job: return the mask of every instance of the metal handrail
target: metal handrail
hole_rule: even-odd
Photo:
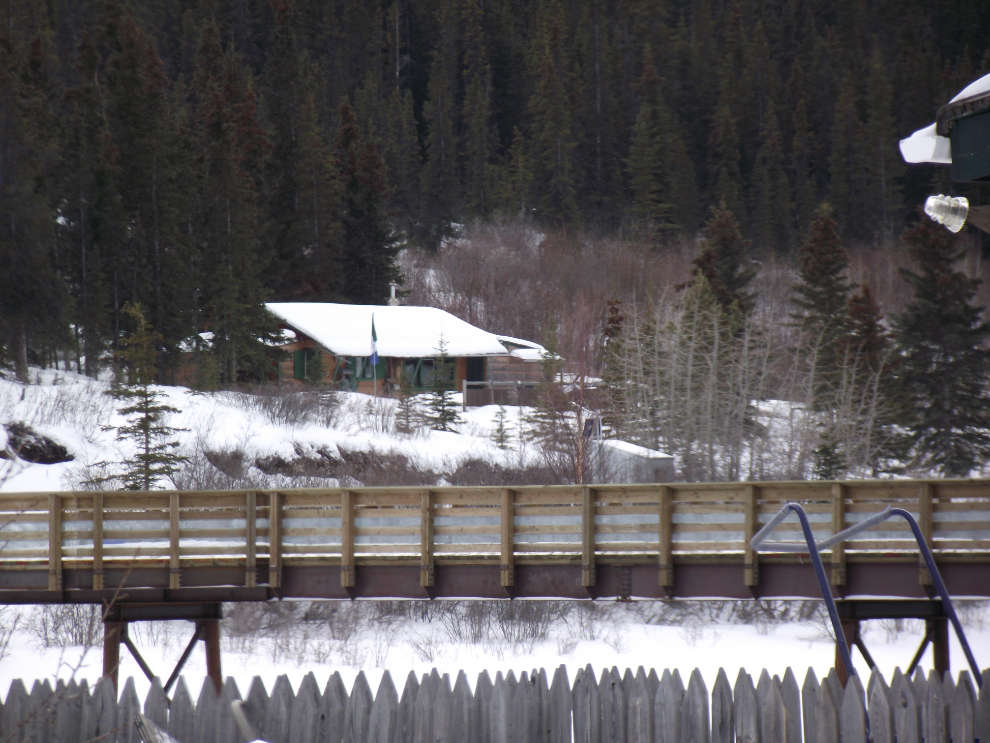
[[[789,502],[751,539],[751,546],[755,551],[801,553],[806,551],[810,554],[823,597],[826,603],[842,659],[848,675],[855,674],[849,648],[841,629],[841,624],[820,556],[820,550],[828,548],[895,516],[901,517],[908,522],[942,602],[943,609],[951,622],[978,686],[982,687],[983,679],[944,583],[935,563],[933,555],[915,518],[905,509],[887,507],[883,511],[816,543],[804,508],[799,503]],[[765,540],[791,512],[797,513],[806,542],[770,542]]]

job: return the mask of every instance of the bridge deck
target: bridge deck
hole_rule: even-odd
[[[190,492],[79,492],[0,494],[0,603],[95,602],[107,600],[170,601],[263,600],[272,596],[307,598],[386,597],[586,597],[590,596],[687,597],[817,596],[818,590],[806,555],[754,555],[748,539],[788,500],[804,504],[819,540],[891,505],[913,512],[932,545],[950,591],[959,596],[990,596],[990,480],[879,481],[793,482],[495,488],[375,488],[308,490]],[[890,521],[823,554],[836,594],[923,598],[930,582],[905,523]],[[799,541],[801,536],[796,520],[784,524],[774,538]]]

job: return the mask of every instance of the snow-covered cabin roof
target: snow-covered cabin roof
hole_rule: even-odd
[[[430,307],[362,305],[299,302],[295,303],[267,303],[266,308],[287,325],[311,338],[332,353],[342,356],[371,356],[372,315],[377,335],[377,350],[380,356],[410,358],[438,356],[441,339],[445,342],[447,355],[453,357],[506,355],[508,351],[493,334],[478,328],[442,310]]]
[[[509,349],[509,355],[520,359],[524,361],[542,361],[547,353],[546,349],[542,345],[529,341],[507,336],[499,335],[495,338]]]
[[[672,456],[663,452],[651,449],[622,440],[612,439],[606,439],[601,442],[604,447],[633,456],[648,459],[672,459]]]
[[[911,136],[900,141],[900,150],[905,161],[909,163],[924,163],[951,164],[950,138],[942,136],[937,133],[937,121],[928,126],[914,132]],[[949,104],[986,93],[990,90],[990,73],[971,83],[950,100]]]

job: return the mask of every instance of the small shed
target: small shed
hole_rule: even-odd
[[[639,484],[672,482],[675,477],[674,459],[671,455],[625,441],[613,439],[591,440],[593,449],[595,466],[601,468],[600,479],[612,483]]]

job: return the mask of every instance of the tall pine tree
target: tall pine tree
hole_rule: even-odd
[[[987,348],[990,326],[983,318],[983,309],[973,305],[979,281],[968,277],[954,267],[962,256],[962,247],[953,234],[926,218],[905,233],[904,240],[918,267],[914,270],[902,269],[901,274],[913,290],[913,299],[894,324],[902,359],[897,378],[905,406],[905,421],[913,449],[915,465],[923,471],[934,470],[946,477],[964,477],[990,457],[990,352]]]

